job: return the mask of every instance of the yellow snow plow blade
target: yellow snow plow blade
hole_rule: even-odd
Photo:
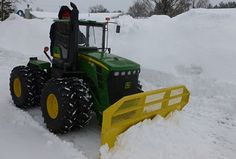
[[[151,91],[140,93],[124,97],[105,110],[103,113],[102,131],[101,138],[101,144],[108,144],[110,148],[113,147],[114,144],[118,135],[126,130],[131,126],[145,119],[152,118],[157,115],[162,115],[160,116],[165,117],[171,112],[177,110],[181,110],[188,102],[190,93],[184,85],[179,86],[167,88]]]

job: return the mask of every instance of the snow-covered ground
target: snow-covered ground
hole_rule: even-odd
[[[26,63],[29,56],[38,56],[45,59],[42,53],[42,48],[49,44],[48,33],[52,20],[48,18],[43,20],[26,20],[14,15],[6,21],[0,23],[0,86],[1,90],[0,97],[0,159],[49,158],[89,158],[94,159],[99,157],[99,149],[103,159],[141,159],[145,158],[152,159],[162,158],[167,159],[199,158],[206,159],[234,159],[236,155],[236,70],[236,50],[235,46],[236,36],[236,9],[222,10],[209,10],[199,9],[187,12],[174,18],[170,18],[166,16],[153,16],[147,19],[133,19],[127,15],[115,20],[121,24],[121,34],[111,34],[114,30],[111,26],[110,37],[110,44],[113,53],[123,56],[138,62],[142,65],[141,82],[145,90],[153,89],[180,84],[185,84],[189,89],[191,93],[190,101],[183,111],[174,113],[166,119],[158,117],[152,120],[146,120],[134,126],[118,137],[117,143],[112,150],[108,150],[106,146],[99,147],[100,139],[100,129],[94,118],[89,126],[79,131],[60,136],[53,135],[45,129],[39,108],[35,108],[27,112],[15,108],[9,94],[9,73],[14,66]]]

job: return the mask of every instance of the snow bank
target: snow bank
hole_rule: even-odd
[[[141,63],[143,67],[166,72],[177,75],[189,75],[189,73],[184,71],[185,68],[192,68],[193,72],[212,78],[234,82],[236,81],[236,71],[233,70],[235,64],[236,54],[236,48],[234,47],[236,39],[236,9],[231,9],[226,11],[222,10],[214,10],[198,9],[196,10],[192,10],[174,18],[170,18],[165,16],[153,16],[147,19],[133,19],[130,17],[121,17],[118,21],[121,25],[121,34],[116,36],[110,42],[113,49],[113,52],[132,59]]]
[[[102,156],[102,158],[107,159],[113,159],[130,158],[141,159],[146,158],[150,159],[163,158],[174,159],[178,158],[185,159],[197,159],[201,158],[203,159],[216,158],[219,154],[213,153],[212,149],[209,145],[214,146],[213,140],[210,136],[206,139],[201,136],[203,134],[198,134],[199,130],[193,127],[195,124],[189,125],[187,114],[181,113],[176,112],[170,117],[166,119],[157,116],[152,120],[146,120],[134,126],[127,131],[123,134],[119,136],[118,140],[115,147],[107,156],[107,147],[105,146],[101,148],[101,153],[106,155]]]
[[[25,55],[34,56],[41,55],[44,47],[49,45],[49,32],[52,21],[51,19],[39,20],[38,19],[28,20],[22,18],[16,15],[11,15],[11,17],[7,20],[1,23],[0,28],[0,47],[9,50]]]
[[[130,17],[122,17],[118,20],[122,26],[122,31],[121,35],[118,39],[111,42],[113,51],[139,62],[143,67],[153,69],[150,72],[144,71],[141,75],[145,87],[154,88],[183,83],[190,89],[191,95],[190,102],[182,112],[176,112],[170,116],[167,120],[157,117],[152,120],[147,120],[132,127],[119,136],[114,148],[109,150],[105,144],[100,150],[103,159],[121,159],[125,158],[130,159],[137,159],[148,158],[153,159],[162,158],[167,159],[200,158],[204,159],[215,158],[233,159],[236,154],[236,119],[234,114],[236,113],[235,100],[236,87],[235,83],[236,79],[235,62],[236,57],[234,44],[236,40],[236,31],[235,27],[236,13],[236,9],[224,10],[216,10],[196,9],[173,18],[163,16],[153,16],[147,19],[133,19]]]
[[[103,159],[141,159],[145,158],[152,159],[160,159],[158,158],[167,159],[203,159],[216,158],[233,159],[236,154],[236,137],[235,133],[236,131],[235,118],[228,114],[222,114],[222,112],[217,109],[210,113],[209,108],[203,109],[199,111],[198,105],[191,104],[187,107],[191,107],[195,106],[195,108],[188,108],[197,111],[192,113],[192,110],[186,110],[182,112],[176,112],[172,114],[166,119],[164,119],[158,116],[151,120],[146,120],[132,127],[118,137],[117,141],[113,149],[109,150],[107,145],[102,146],[100,150]],[[208,106],[216,106],[219,104],[212,101],[206,100]],[[191,103],[202,104],[199,99],[193,99]],[[224,107],[224,104],[220,105]]]

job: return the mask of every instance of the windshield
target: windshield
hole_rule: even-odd
[[[80,29],[78,39],[78,43],[79,47],[90,47],[103,48],[103,46],[105,39],[103,39],[103,29],[102,27],[90,26],[86,26],[80,25],[79,28]],[[104,36],[105,38],[105,35]]]

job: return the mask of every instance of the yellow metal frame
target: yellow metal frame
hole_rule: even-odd
[[[151,91],[140,93],[124,97],[111,106],[103,112],[102,132],[101,137],[101,144],[108,144],[110,148],[114,145],[116,138],[118,135],[126,130],[131,126],[145,119],[152,118],[157,115],[162,115],[160,116],[165,117],[171,112],[178,110],[182,110],[184,106],[188,103],[190,94],[186,87],[182,85],[179,86],[167,88]]]

